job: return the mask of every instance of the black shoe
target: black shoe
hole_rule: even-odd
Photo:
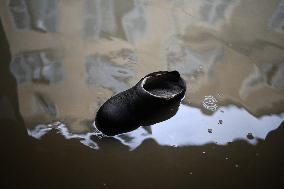
[[[96,116],[95,123],[96,127],[104,134],[109,135],[114,135],[119,134],[137,129],[140,126],[146,126],[169,119],[171,117],[176,114],[181,101],[185,94],[186,88],[185,82],[177,71],[162,71],[156,72],[147,75],[138,82],[135,86],[112,97],[103,104],[98,111]]]

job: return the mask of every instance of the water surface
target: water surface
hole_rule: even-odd
[[[83,0],[79,1],[71,0],[2,0],[0,4],[1,29],[0,34],[0,111],[1,183],[1,188],[255,188],[281,188],[284,169],[283,132],[284,106],[284,0],[278,0],[202,0],[198,1],[188,0]],[[149,73],[161,70],[178,70],[186,82],[188,90],[176,115],[165,121],[112,137],[104,136],[98,131],[93,123],[98,108],[110,97],[136,84],[141,78]]]

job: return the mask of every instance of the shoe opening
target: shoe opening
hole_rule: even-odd
[[[154,76],[149,76],[145,78],[144,79],[142,82],[142,88],[148,93],[153,96],[161,98],[171,98],[181,93],[183,90],[182,85],[181,87],[179,83],[181,78],[180,78],[179,74],[174,73],[170,72],[166,72],[164,73],[158,74]]]

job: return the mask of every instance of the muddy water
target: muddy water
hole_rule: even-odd
[[[101,148],[93,139],[97,137],[98,139],[109,138],[118,140],[123,145],[129,147],[129,150],[133,150],[139,147],[143,141],[150,138],[155,140],[159,145],[176,147],[202,145],[210,143],[214,143],[220,145],[226,145],[231,142],[238,140],[244,140],[251,144],[257,144],[259,140],[264,140],[270,131],[276,130],[284,119],[284,113],[276,115],[269,115],[256,118],[244,109],[234,106],[224,107],[220,107],[218,111],[211,116],[205,115],[197,108],[181,105],[176,115],[168,120],[158,123],[148,127],[141,127],[133,131],[112,137],[105,136],[97,129],[94,122],[90,127],[90,132],[75,134],[68,129],[68,125],[60,122],[56,122],[46,125],[39,125],[34,128],[28,130],[29,135],[37,139],[40,139],[53,130],[68,140],[71,139],[76,139],[83,144],[91,148],[99,150]]]
[[[208,1],[178,0],[174,1],[162,0],[83,0],[79,1],[67,0],[51,1],[3,0],[0,4],[1,30],[0,94],[1,172],[1,188],[193,188],[281,188],[284,170],[284,127],[283,123],[284,117],[284,0],[224,0]],[[104,136],[97,130],[93,122],[97,109],[111,96],[132,86],[148,73],[159,70],[178,70],[186,81],[188,90],[176,115],[165,121],[112,137]]]

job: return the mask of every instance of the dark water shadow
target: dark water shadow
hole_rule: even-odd
[[[67,140],[62,136],[55,132],[51,132],[44,136],[41,141],[35,143],[35,155],[39,172],[39,175],[31,179],[33,184],[39,188],[44,188],[47,186],[56,188],[60,187],[83,188],[93,187],[98,188],[191,188],[244,188],[279,187],[283,185],[281,179],[283,175],[284,151],[283,149],[284,121],[279,128],[268,135],[265,141],[259,141],[259,144],[255,146],[249,144],[245,141],[235,141],[225,146],[219,146],[215,144],[208,144],[201,146],[195,146],[176,148],[165,146],[161,146],[152,139],[146,139],[135,151],[130,151],[113,138],[106,138],[101,140],[97,138],[93,139],[101,146],[101,150],[95,151],[82,145],[75,139]]]
[[[1,170],[2,174],[1,179],[4,181],[0,184],[9,183],[9,187],[18,186],[25,184],[30,185],[26,183],[27,176],[26,178],[26,172],[32,174],[29,169],[25,166],[28,164],[31,150],[29,142],[29,138],[24,124],[23,119],[20,114],[19,107],[17,89],[17,84],[15,79],[11,73],[9,67],[11,60],[11,55],[7,38],[6,37],[2,23],[0,19],[0,86],[0,143],[1,153],[0,157],[1,165]]]

